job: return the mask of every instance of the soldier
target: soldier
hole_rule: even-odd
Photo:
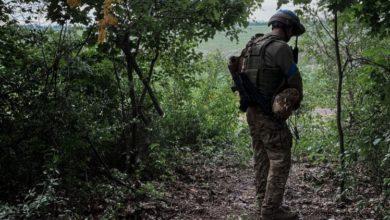
[[[243,51],[239,59],[238,72],[244,74],[257,87],[258,91],[264,98],[264,100],[269,100],[269,106],[264,107],[257,104],[249,104],[246,110],[247,118],[252,139],[252,146],[254,150],[254,161],[256,192],[256,199],[259,206],[259,210],[262,219],[266,220],[271,219],[298,219],[298,214],[282,206],[283,195],[291,164],[291,158],[292,136],[285,121],[292,111],[298,109],[302,98],[302,80],[298,69],[294,61],[293,50],[289,47],[287,43],[293,35],[297,37],[305,32],[304,27],[295,13],[288,10],[279,10],[269,21],[268,25],[272,27],[272,32],[264,35],[257,35],[251,40]],[[277,109],[281,109],[278,100],[293,100],[287,103],[286,111],[280,115],[276,114]],[[274,111],[270,114],[265,110],[270,108]],[[284,96],[288,98],[280,98]]]

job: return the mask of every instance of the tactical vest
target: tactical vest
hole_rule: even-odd
[[[277,93],[281,86],[284,80],[284,75],[278,67],[274,67],[266,66],[265,61],[266,48],[273,42],[280,40],[272,35],[265,36],[262,34],[258,34],[250,41],[248,43],[246,47],[242,52],[240,62],[241,67],[240,72],[246,75],[250,80],[256,86],[258,90],[263,96],[267,98],[271,98]]]

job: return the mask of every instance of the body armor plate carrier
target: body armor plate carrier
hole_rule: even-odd
[[[266,48],[273,42],[280,40],[271,35],[265,36],[261,34],[258,34],[248,43],[246,47],[242,52],[240,58],[241,58],[240,63],[241,65],[240,72],[246,75],[249,79],[257,88],[260,94],[262,95],[271,102],[272,97],[278,92],[285,79],[284,75],[278,67],[274,67],[266,66],[265,57],[266,59]]]

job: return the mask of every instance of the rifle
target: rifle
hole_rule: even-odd
[[[235,85],[231,88],[233,92],[238,91],[240,98],[240,105],[239,109],[245,113],[247,109],[250,105],[259,105],[265,114],[272,115],[272,110],[271,103],[272,97],[265,97],[260,93],[256,87],[245,74],[239,73],[238,69],[239,63],[239,58],[234,56],[229,58],[230,62],[228,66]]]

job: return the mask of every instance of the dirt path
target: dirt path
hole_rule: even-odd
[[[256,219],[254,195],[255,195],[253,172],[250,166],[243,167],[231,166],[226,166],[219,163],[212,165],[200,160],[195,164],[185,166],[177,170],[180,177],[168,185],[164,186],[165,190],[164,199],[165,203],[164,208],[160,209],[156,214],[163,219]],[[285,203],[295,210],[299,210],[303,219],[374,219],[375,214],[372,207],[367,206],[358,209],[355,203],[346,204],[336,202],[337,194],[337,184],[334,180],[336,175],[332,167],[328,165],[320,165],[312,166],[307,163],[295,163],[292,168],[286,190],[285,197]]]

